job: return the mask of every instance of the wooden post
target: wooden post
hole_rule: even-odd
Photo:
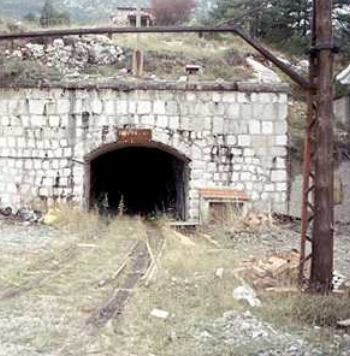
[[[133,54],[133,64],[132,62],[133,70],[133,74],[138,77],[142,76],[143,72],[143,54],[140,48],[140,33],[137,33],[136,43],[136,47]],[[136,21],[136,28],[140,28],[141,26],[141,15],[140,0],[137,0]]]
[[[333,129],[332,125],[333,117],[333,91],[332,87],[333,71],[333,50],[334,48],[332,28],[332,0],[315,0],[314,11],[316,11],[316,46],[315,50],[318,63],[317,68],[317,76],[316,119],[315,166],[315,218],[313,227],[312,244],[312,257],[310,287],[311,291],[320,292],[327,292],[331,290],[331,285],[333,273],[333,170]]]

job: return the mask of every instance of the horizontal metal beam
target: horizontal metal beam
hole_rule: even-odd
[[[0,41],[7,40],[29,38],[57,37],[75,35],[104,34],[120,34],[143,33],[213,33],[233,33],[237,30],[234,26],[214,27],[201,27],[203,26],[189,27],[168,26],[160,27],[156,26],[154,27],[142,27],[138,28],[134,27],[102,27],[80,28],[59,29],[49,30],[41,30],[24,32],[0,34]]]
[[[50,30],[42,30],[13,33],[0,33],[0,42],[2,41],[35,38],[43,38],[58,37],[76,35],[76,36],[94,34],[122,34],[145,33],[231,33],[237,35],[259,52],[263,56],[270,61],[295,82],[305,89],[312,89],[310,82],[290,67],[280,60],[272,53],[251,37],[239,27],[230,25],[232,26],[212,27],[204,26],[182,27],[175,26],[153,27],[142,27],[138,28],[134,27],[103,27],[81,28],[58,29]]]

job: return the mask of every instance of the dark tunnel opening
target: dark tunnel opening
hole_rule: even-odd
[[[90,170],[90,208],[97,208],[101,211],[115,214],[123,210],[125,214],[146,216],[153,214],[166,214],[172,218],[186,220],[186,211],[188,171],[187,161],[163,150],[151,147],[129,147],[118,149],[101,155],[91,161]]]

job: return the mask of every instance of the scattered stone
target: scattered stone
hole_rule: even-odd
[[[222,279],[223,278],[224,270],[223,268],[218,268],[215,273],[215,277],[218,278]]]
[[[240,286],[234,289],[233,293],[233,297],[234,299],[239,301],[243,300],[247,302],[251,307],[259,307],[261,306],[261,302],[257,297],[256,293],[252,288],[247,285],[243,286]]]
[[[169,312],[163,310],[157,309],[153,309],[151,313],[149,314],[153,317],[160,319],[164,319],[164,320],[168,318],[169,316]]]
[[[345,277],[338,272],[334,270],[332,282],[333,287],[333,291],[338,291],[342,289],[345,285],[346,280]]]
[[[87,68],[94,65],[112,65],[123,62],[125,58],[124,51],[106,36],[99,36],[90,35],[77,38],[72,36],[63,39],[59,38],[54,40],[48,44],[41,44],[29,42],[11,52],[6,53],[9,59],[16,57],[25,60],[35,60],[39,63],[48,67],[53,67],[57,69],[63,74],[70,76],[79,76],[80,73]]]
[[[23,208],[19,209],[16,215],[16,218],[24,222],[31,223],[35,223],[40,221],[42,217],[42,216],[41,212],[26,208]]]
[[[347,328],[350,327],[350,319],[345,319],[347,320],[338,321],[337,324],[339,327],[343,327]]]
[[[12,208],[10,207],[6,207],[4,208],[0,208],[0,214],[6,217],[10,217],[12,214]]]
[[[284,272],[289,269],[289,264],[287,260],[278,257],[272,256],[266,261],[266,265],[265,269],[270,276],[274,278],[278,277],[280,275]]]

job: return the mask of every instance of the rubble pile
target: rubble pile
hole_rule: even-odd
[[[7,51],[6,55],[8,59],[15,58],[19,58],[23,60],[33,60],[43,65],[55,68],[63,74],[77,75],[83,71],[89,66],[98,65],[114,65],[125,60],[124,51],[112,41],[109,37],[101,35],[97,36],[89,36],[58,38],[47,44],[42,44],[29,42],[13,51]]]

